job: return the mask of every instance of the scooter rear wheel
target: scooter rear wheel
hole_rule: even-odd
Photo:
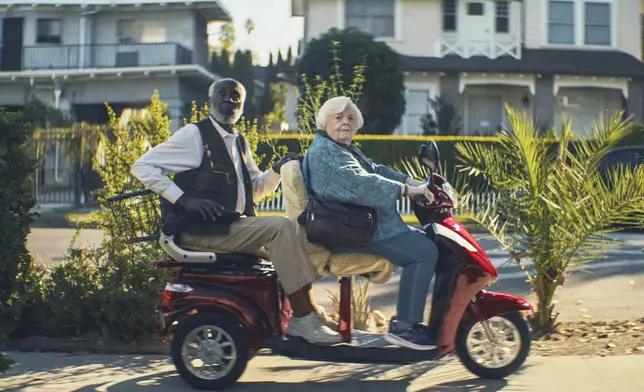
[[[477,376],[487,379],[500,379],[506,377],[516,371],[525,361],[529,354],[531,343],[531,333],[527,322],[519,312],[513,312],[490,318],[486,320],[488,328],[487,332],[484,323],[476,321],[467,321],[460,324],[457,333],[456,350],[461,361],[466,368]],[[492,343],[488,337],[489,332],[496,338],[496,343]]]
[[[239,378],[245,370],[251,354],[246,334],[242,327],[231,318],[222,314],[204,313],[191,316],[179,323],[174,333],[171,348],[171,354],[173,362],[182,379],[194,388],[201,390],[223,390],[233,385]]]

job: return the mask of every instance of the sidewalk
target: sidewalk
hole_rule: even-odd
[[[644,368],[644,356],[600,357],[530,357],[523,368],[506,380],[482,380],[471,374],[455,359],[437,363],[428,362],[405,366],[326,363],[307,361],[296,361],[281,357],[260,355],[251,361],[244,375],[232,391],[282,392],[288,388],[294,391],[409,392],[432,391],[478,391],[567,392],[572,391],[595,392],[638,392],[644,390],[644,378],[641,373]],[[74,355],[47,353],[12,353],[8,355],[18,362],[4,377],[0,375],[0,385],[4,391],[72,391],[147,392],[194,391],[181,380],[168,358],[163,356]]]

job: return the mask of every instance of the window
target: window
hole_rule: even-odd
[[[561,87],[555,98],[554,117],[554,123],[559,124],[568,119],[571,121],[571,127],[573,131],[578,132],[585,136],[589,135],[592,125],[598,121],[605,121],[612,116],[618,111],[622,109],[622,92],[617,89],[610,89],[583,87]]]
[[[452,32],[456,31],[457,25],[457,13],[456,0],[443,0],[443,31]]]
[[[425,89],[408,89],[406,116],[406,130],[408,134],[423,134],[423,129],[421,124],[421,120],[424,115],[429,113],[430,103],[429,90]]]
[[[509,8],[508,1],[496,1],[496,9],[495,28],[496,33],[509,33]]]
[[[56,43],[60,44],[62,41],[62,28],[63,24],[61,19],[37,19],[37,26],[36,43]]]
[[[569,1],[550,1],[548,11],[549,16],[548,31],[548,42],[556,44],[575,44],[574,27],[574,3]]]
[[[604,3],[595,3],[587,2],[585,5],[585,31],[584,36],[585,44],[590,45],[611,45],[611,11],[610,4]]]
[[[395,0],[345,0],[345,26],[358,28],[359,30],[370,33],[376,37],[395,37]]]
[[[157,20],[118,20],[117,33],[119,43],[124,44],[149,43],[163,43],[167,42],[166,37],[166,30],[165,21]]]
[[[484,4],[482,3],[476,2],[478,3],[467,3],[467,14],[473,16],[479,16],[484,15]]]

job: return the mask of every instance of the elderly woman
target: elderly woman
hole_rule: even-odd
[[[416,180],[382,165],[375,164],[351,143],[364,122],[360,111],[349,97],[336,97],[325,102],[319,111],[316,121],[319,130],[305,156],[302,169],[305,180],[316,195],[333,200],[372,207],[377,211],[377,221],[372,242],[364,248],[335,248],[330,251],[342,253],[374,254],[385,258],[396,265],[402,267],[397,305],[397,315],[392,318],[385,338],[389,343],[414,349],[425,350],[435,348],[435,338],[428,335],[428,328],[422,321],[430,285],[438,258],[438,249],[435,243],[422,232],[405,224],[396,209],[396,202],[403,197],[423,196],[433,202],[433,195],[428,188],[428,184]],[[307,178],[308,167],[311,178]]]

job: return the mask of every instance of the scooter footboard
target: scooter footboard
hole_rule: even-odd
[[[463,321],[474,320],[484,320],[510,312],[523,311],[533,312],[533,306],[526,301],[518,297],[508,294],[482,290],[476,295],[476,300],[467,310],[463,316]]]

